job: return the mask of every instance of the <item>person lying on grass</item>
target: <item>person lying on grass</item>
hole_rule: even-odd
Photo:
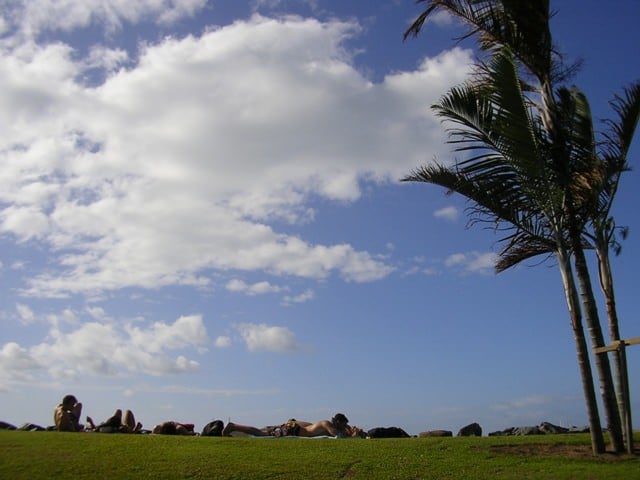
[[[103,422],[96,426],[91,417],[87,416],[86,421],[91,426],[91,431],[103,433],[140,433],[142,429],[142,424],[139,422],[136,423],[134,415],[132,411],[128,410],[125,411],[124,418],[121,410],[117,409],[112,416]]]
[[[234,432],[238,432],[255,436],[273,436],[277,437],[286,436],[314,437],[323,436],[346,437],[356,437],[364,435],[362,429],[349,425],[347,417],[343,413],[338,413],[330,420],[321,420],[315,423],[291,419],[285,423],[279,426],[272,426],[260,428],[245,425],[241,425],[229,422],[223,430],[223,436],[230,436]]]
[[[152,430],[152,434],[175,435],[196,435],[194,428],[194,424],[186,424],[173,421],[166,421],[154,426]]]

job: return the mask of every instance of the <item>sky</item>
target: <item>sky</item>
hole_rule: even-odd
[[[432,161],[454,161],[444,128],[429,108],[451,87],[464,81],[476,56],[473,41],[455,42],[461,26],[444,14],[432,18],[418,38],[403,41],[402,34],[424,7],[409,0],[135,0],[0,0],[0,421],[51,425],[53,408],[66,393],[74,393],[94,420],[106,419],[116,408],[131,409],[147,429],[166,419],[194,423],[198,431],[212,418],[259,426],[294,418],[315,421],[343,411],[359,427],[399,426],[411,434],[438,429],[456,430],[475,421],[487,432],[546,421],[566,426],[587,424],[574,342],[558,270],[553,260],[535,259],[497,276],[492,269],[501,235],[467,223],[465,201],[434,186],[399,182],[410,170]],[[587,93],[595,119],[611,118],[610,99],[640,75],[638,56],[640,3],[634,0],[565,0],[551,2],[557,13],[552,23],[555,42],[568,60],[584,60],[574,82]],[[630,234],[613,263],[622,338],[640,336],[635,278],[640,268],[637,138],[628,157],[633,170],[624,175],[614,212],[618,224],[630,226]],[[640,347],[628,348],[634,425],[640,425]]]

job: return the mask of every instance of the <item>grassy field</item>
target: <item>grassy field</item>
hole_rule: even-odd
[[[164,478],[267,479],[470,479],[476,480],[525,479],[617,479],[640,479],[640,455],[617,455],[590,456],[589,435],[553,435],[530,437],[439,438],[385,439],[279,439],[180,437],[148,435],[84,434],[49,432],[0,431],[0,478],[5,479]]]

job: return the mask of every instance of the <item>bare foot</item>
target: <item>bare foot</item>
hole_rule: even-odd
[[[95,429],[96,428],[94,423],[91,417],[89,416],[86,417],[86,422],[90,425],[91,429]]]

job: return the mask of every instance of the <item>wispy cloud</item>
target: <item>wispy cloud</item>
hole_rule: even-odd
[[[295,304],[304,303],[311,300],[315,297],[315,293],[310,288],[300,294],[292,296],[285,296],[282,301],[282,305],[290,305]]]
[[[230,346],[232,342],[231,343],[231,338],[228,336],[219,336],[215,339],[214,344],[214,346],[218,348],[226,348]]]
[[[16,309],[20,322],[24,324],[29,324],[35,322],[35,315],[31,308],[26,305],[18,303],[16,305]]]
[[[280,287],[272,284],[266,281],[258,282],[250,285],[239,279],[233,279],[227,283],[226,288],[228,291],[240,293],[245,293],[248,295],[257,295],[271,293],[277,293],[288,289],[285,287]]]
[[[451,255],[444,260],[444,266],[458,270],[466,274],[488,274],[492,272],[497,258],[495,254],[491,252],[482,253],[478,252],[468,252],[464,253],[456,253]]]
[[[67,0],[63,2],[55,0],[40,0],[27,2],[4,2],[3,7],[9,9],[3,19],[6,25],[5,29],[13,28],[19,30],[21,34],[37,38],[42,32],[59,31],[69,32],[75,29],[84,28],[93,25],[102,25],[108,33],[121,29],[124,23],[136,23],[142,20],[150,20],[160,24],[171,24],[183,18],[192,16],[206,6],[207,0],[137,0],[133,2],[124,2],[117,0]]]

